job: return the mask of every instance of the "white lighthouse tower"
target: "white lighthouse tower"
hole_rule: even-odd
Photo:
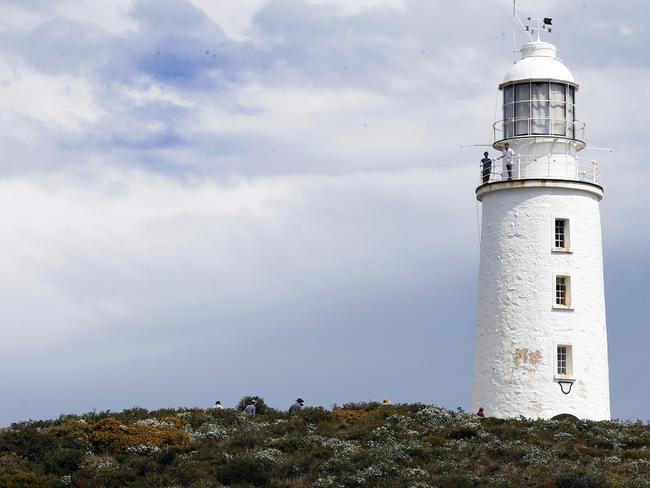
[[[483,407],[486,415],[502,418],[510,417],[549,418],[565,415],[598,420],[610,418],[608,363],[599,203],[603,192],[596,163],[579,160],[579,152],[585,148],[583,123],[576,120],[576,99],[578,85],[568,68],[557,58],[555,45],[540,40],[536,39],[521,46],[521,58],[509,70],[499,88],[503,94],[502,120],[495,124],[494,148],[502,151],[507,142],[514,154],[510,165],[505,158],[496,161],[491,170],[482,172],[476,196],[482,203],[482,219],[473,408]],[[551,20],[545,18],[530,29],[539,31]]]

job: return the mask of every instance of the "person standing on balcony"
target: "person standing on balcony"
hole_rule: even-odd
[[[490,178],[492,164],[492,160],[489,157],[489,156],[488,152],[484,152],[484,157],[481,161],[482,167],[482,171],[483,183],[488,183]]]
[[[509,147],[509,143],[505,143],[504,148],[502,152],[502,156],[496,159],[504,159],[504,164],[508,174],[508,180],[512,180],[512,160],[514,155],[514,151]]]

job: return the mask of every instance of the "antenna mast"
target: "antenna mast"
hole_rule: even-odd
[[[516,11],[516,0],[513,0],[513,17],[512,21],[513,25],[512,24],[513,32],[513,62],[516,62],[516,18],[517,20]]]

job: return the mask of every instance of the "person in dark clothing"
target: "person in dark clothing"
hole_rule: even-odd
[[[488,183],[490,178],[492,163],[492,159],[489,158],[488,152],[484,152],[484,157],[481,161],[482,167],[482,173],[483,183]]]
[[[480,407],[477,413],[477,416],[481,417],[485,417],[484,411],[483,407]]]
[[[290,414],[298,412],[302,410],[304,405],[304,401],[302,398],[298,398],[294,404],[289,408],[289,412]]]

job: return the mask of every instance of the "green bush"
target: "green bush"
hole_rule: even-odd
[[[250,483],[256,485],[263,485],[267,484],[271,477],[270,469],[262,463],[258,462],[254,457],[244,456],[237,458],[217,469],[217,477],[222,483],[230,485],[237,484]]]
[[[46,478],[33,473],[25,472],[17,472],[13,473],[8,473],[0,474],[0,486],[4,488],[49,488],[50,484]]]
[[[562,474],[557,476],[555,480],[557,488],[606,488],[610,486],[602,477],[591,473],[571,473],[569,474]]]
[[[43,462],[46,473],[52,473],[62,475],[72,473],[80,466],[84,456],[84,451],[77,449],[61,448],[45,454],[43,458]]]

